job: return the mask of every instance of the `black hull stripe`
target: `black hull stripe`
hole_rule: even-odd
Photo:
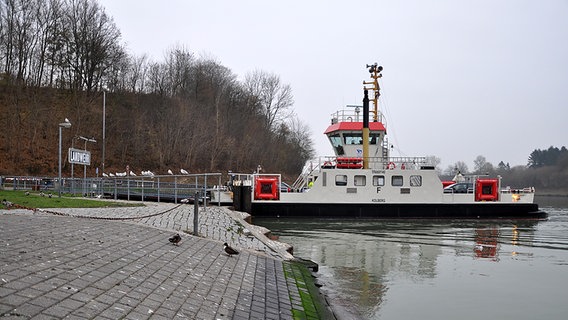
[[[401,219],[431,218],[440,219],[461,219],[465,218],[476,219],[541,219],[546,218],[547,214],[539,209],[537,204],[529,203],[499,204],[501,203],[487,204],[369,204],[316,204],[269,202],[255,202],[251,204],[252,217],[277,217],[284,218],[288,217],[299,218],[303,217],[310,218],[365,218],[384,219],[388,218]]]

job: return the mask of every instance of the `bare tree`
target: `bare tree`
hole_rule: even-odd
[[[148,68],[148,56],[145,54],[138,56],[132,56],[129,60],[129,67],[127,72],[125,75],[126,88],[132,92],[136,92],[140,93],[144,92],[145,88],[145,82],[147,74]]]
[[[290,85],[282,84],[278,75],[268,73],[261,71],[254,71],[246,75],[245,80],[245,86],[251,95],[258,97],[259,108],[266,119],[266,123],[269,128],[273,128],[282,122],[282,120],[289,116],[289,110],[293,103],[293,97]]]
[[[492,164],[486,161],[486,159],[484,156],[478,155],[474,161],[474,172],[478,174],[489,174],[494,172],[494,168]]]
[[[104,74],[116,54],[123,54],[117,50],[121,46],[117,43],[120,38],[120,32],[115,25],[113,21],[94,0],[70,0],[70,7],[66,12],[66,20],[67,32],[63,33],[65,43],[66,63],[73,75],[72,84],[75,89],[90,91],[98,85],[101,78]]]
[[[466,163],[462,161],[458,161],[453,165],[449,165],[445,171],[444,170],[444,175],[451,176],[455,175],[459,172],[463,174],[466,174],[470,172]]]
[[[34,14],[37,3],[36,1],[16,0],[6,0],[2,7],[3,34],[2,38],[4,62],[4,72],[15,80],[23,83],[27,78],[34,48],[37,40],[36,26],[37,26]]]

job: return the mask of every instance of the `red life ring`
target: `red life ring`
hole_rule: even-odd
[[[322,168],[326,169],[330,169],[334,168],[334,166],[332,162],[330,161],[325,161],[322,166]]]
[[[396,168],[396,164],[393,162],[389,162],[387,166],[387,169],[394,170],[392,169]]]
[[[405,163],[402,163],[401,168],[403,170],[405,170]]]

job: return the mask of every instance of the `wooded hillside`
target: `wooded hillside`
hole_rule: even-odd
[[[279,76],[256,70],[246,75],[242,81],[227,67],[214,59],[198,58],[185,48],[172,48],[165,54],[164,61],[151,61],[145,56],[130,56],[120,42],[120,31],[98,3],[92,0],[0,0],[0,66],[2,71],[0,82],[0,151],[2,155],[0,174],[56,175],[57,169],[59,123],[68,118],[72,124],[71,129],[63,129],[64,158],[68,147],[83,148],[86,144],[76,136],[94,137],[98,143],[87,143],[87,149],[93,153],[88,175],[94,175],[97,167],[102,169],[103,119],[103,91],[106,91],[105,172],[123,172],[127,164],[134,171],[150,170],[164,174],[169,169],[179,172],[179,167],[194,172],[226,171],[251,172],[260,164],[267,171],[297,174],[306,160],[314,155],[309,129],[293,114],[293,96],[290,86],[281,82]],[[64,176],[70,173],[64,168]]]
[[[72,123],[71,129],[62,129],[62,151],[65,158],[69,147],[84,148],[85,142],[75,137],[95,138],[96,143],[87,143],[86,148],[93,153],[88,175],[94,177],[96,168],[103,169],[103,91],[106,96],[105,160],[104,166],[107,173],[124,172],[127,164],[134,173],[150,170],[157,174],[164,174],[170,169],[176,173],[182,168],[192,172],[253,172],[260,164],[266,172],[280,172],[292,179],[300,172],[305,161],[313,157],[313,144],[308,126],[298,119],[293,112],[293,96],[291,87],[281,81],[278,75],[256,70],[239,78],[231,69],[215,59],[199,57],[183,47],[171,47],[160,61],[152,61],[144,55],[131,55],[121,41],[121,32],[96,0],[0,0],[0,175],[57,175],[59,124],[67,117]],[[517,187],[528,186],[558,190],[568,190],[568,158],[566,149],[551,148],[547,150],[535,150],[529,157],[529,167],[510,167],[501,161],[496,168],[483,157],[476,159],[475,174],[500,174],[505,184]],[[457,162],[442,173],[451,177],[457,171],[468,173],[464,163]],[[63,176],[70,176],[69,164],[64,160]]]

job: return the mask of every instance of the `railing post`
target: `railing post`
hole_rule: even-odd
[[[203,198],[204,206],[204,210],[206,210],[207,205],[207,201],[206,197],[207,193],[207,174],[205,174],[204,177],[204,185]]]
[[[160,201],[160,177],[157,177],[157,186],[158,184],[157,191],[157,200],[159,204]]]
[[[195,195],[194,207],[193,226],[193,234],[196,236],[198,236],[198,218],[199,202],[198,204],[199,198],[199,192],[196,192]]]
[[[177,198],[178,198],[177,181],[177,176],[175,176],[174,179],[174,203],[176,204],[178,203]]]

